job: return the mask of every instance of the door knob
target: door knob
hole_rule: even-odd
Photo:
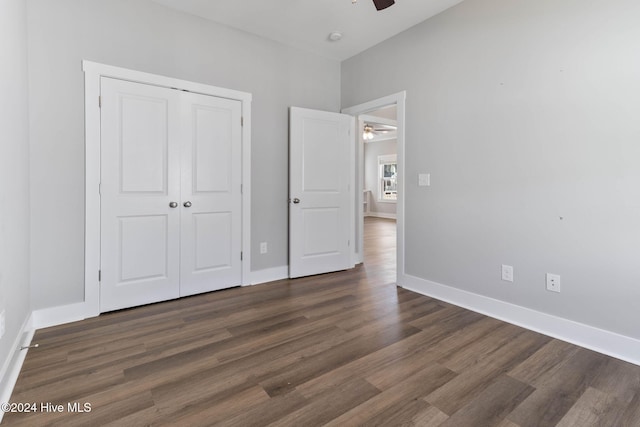
[[[170,202],[169,204],[170,208],[176,208],[178,205],[178,203],[176,202]]]
[[[294,198],[293,201],[294,204],[298,204],[300,203],[300,199],[298,198]]]
[[[193,204],[189,201],[185,201],[187,202],[184,202],[183,206],[187,208],[191,207],[192,205]]]

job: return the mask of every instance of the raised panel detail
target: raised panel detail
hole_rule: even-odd
[[[168,107],[167,100],[127,95],[121,95],[120,100],[119,130],[120,150],[120,192],[125,193],[167,193],[168,123]]]
[[[339,123],[328,121],[306,118],[303,124],[303,174],[303,192],[327,192],[338,193],[341,189],[340,177],[345,174],[339,166],[343,163],[336,153],[341,153],[345,150],[338,145],[344,140],[339,137]]]
[[[231,266],[232,242],[232,212],[219,212],[217,213],[202,213],[193,215],[194,226],[195,262],[194,270],[199,271],[215,269],[227,268]]]
[[[304,232],[303,257],[321,256],[338,253],[340,250],[339,239],[342,234],[342,230],[340,226],[340,212],[339,208],[316,208],[314,209],[305,209],[303,212],[303,228]]]
[[[119,262],[120,266],[119,285],[142,280],[161,278],[167,276],[168,248],[168,217],[164,215],[153,215],[151,216],[119,217],[119,233],[120,253]]]
[[[228,109],[221,109],[198,105],[194,105],[193,124],[195,128],[193,133],[194,137],[193,162],[194,185],[193,189],[194,193],[213,192],[230,192],[231,185],[232,149],[231,145],[232,137],[232,112]]]

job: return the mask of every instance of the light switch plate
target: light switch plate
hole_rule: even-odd
[[[418,185],[421,186],[430,186],[430,174],[428,173],[420,173],[418,176]]]

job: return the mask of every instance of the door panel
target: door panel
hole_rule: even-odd
[[[192,131],[195,136],[193,140],[193,189],[194,193],[230,192],[233,178],[232,174],[233,150],[232,141],[234,137],[234,126],[239,124],[234,122],[233,111],[225,108],[213,108],[207,105],[193,104],[192,108],[193,120],[191,124],[193,127]],[[205,99],[206,102],[211,103],[211,99]]]
[[[345,131],[344,127],[340,121],[330,121],[325,118],[319,119],[304,117],[303,121],[301,145],[302,150],[301,157],[303,169],[302,171],[303,187],[302,191],[306,193],[340,194],[344,187],[344,181],[345,177],[342,168],[343,162],[335,155],[344,154],[344,147],[340,145],[345,143],[344,138],[340,137],[340,133]]]
[[[352,237],[353,210],[352,193],[354,175],[353,170],[353,157],[354,147],[350,135],[354,125],[354,119],[348,115],[291,107],[290,117],[290,277],[298,277],[347,269],[352,267],[350,249],[350,241]]]
[[[163,279],[167,277],[168,267],[169,232],[167,215],[157,215],[153,216],[119,217],[119,247],[121,248],[119,261],[120,269],[118,277],[118,286],[136,281],[155,279],[159,278]]]
[[[183,296],[241,285],[242,278],[241,249],[241,132],[241,102],[184,92],[182,110],[189,113],[183,114],[182,175],[182,200],[192,202],[190,207],[181,207],[182,241],[181,288],[179,293]]]
[[[119,136],[120,150],[120,175],[121,193],[160,193],[167,194],[167,182],[168,166],[167,162],[168,148],[168,103],[168,99],[135,96],[121,92],[118,120],[122,131]]]
[[[231,212],[221,212],[217,213],[204,213],[191,215],[194,222],[193,227],[195,239],[194,244],[194,251],[196,255],[194,271],[199,272],[203,272],[207,270],[223,269],[232,267],[232,261],[231,254],[233,249],[231,232],[232,228],[232,217]]]
[[[307,258],[317,256],[324,256],[330,254],[339,254],[341,249],[340,220],[340,210],[336,208],[311,208],[302,210],[304,234],[303,258]]]
[[[177,94],[171,90],[112,79],[102,78],[101,85],[103,104],[101,119],[101,307],[102,312],[178,297],[179,273],[179,210],[170,208],[169,203],[180,199],[179,178],[179,123],[177,119]]]

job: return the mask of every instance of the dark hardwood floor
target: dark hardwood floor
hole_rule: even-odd
[[[49,425],[134,426],[142,425],[305,426],[326,425],[337,426],[640,426],[640,367],[405,290],[395,287],[395,222],[371,218],[366,221],[366,263],[350,271],[222,291],[103,315],[92,319],[37,331],[34,340],[41,347],[29,351],[12,397],[12,402],[37,403],[37,414],[6,414],[2,425],[31,426]],[[69,413],[68,403],[90,404],[90,412]],[[63,404],[63,412],[42,412],[42,403]]]

